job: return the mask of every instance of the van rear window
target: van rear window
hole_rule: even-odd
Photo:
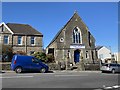
[[[14,58],[16,61],[17,57],[17,56],[15,56]]]
[[[117,64],[110,64],[110,66],[117,66]]]

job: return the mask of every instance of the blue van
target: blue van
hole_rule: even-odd
[[[17,73],[21,73],[23,71],[41,71],[39,72],[43,73],[47,72],[49,68],[48,67],[46,64],[42,63],[42,61],[32,56],[18,55],[14,55],[12,59],[11,65],[11,69]]]

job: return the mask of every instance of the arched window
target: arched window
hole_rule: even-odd
[[[81,43],[81,33],[79,28],[77,27],[76,26],[73,30],[73,43],[79,43],[77,44]]]

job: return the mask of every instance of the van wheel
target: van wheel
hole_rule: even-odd
[[[115,74],[115,69],[112,69],[112,73]]]
[[[105,71],[102,71],[102,73],[105,73]]]
[[[17,67],[15,70],[16,73],[21,73],[22,72],[22,68],[21,67]]]
[[[41,73],[45,73],[46,71],[45,67],[44,69],[43,67],[40,71]]]

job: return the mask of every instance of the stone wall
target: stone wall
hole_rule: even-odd
[[[43,47],[43,42],[42,41],[43,35],[33,35],[35,37],[35,45],[31,45],[30,41],[31,43],[31,37],[32,35],[28,35],[18,34],[12,34],[11,30],[10,32],[9,29],[4,26],[3,29],[4,27],[3,32],[0,32],[1,33],[0,40],[1,38],[1,42],[0,43],[3,44],[4,44],[4,36],[8,36],[8,45],[11,45],[13,48],[13,52],[17,53],[15,52],[20,51],[27,53],[27,55],[30,55],[30,52],[33,51],[35,52],[42,51]],[[22,36],[22,45],[18,45],[18,36]]]
[[[10,62],[8,63],[1,63],[0,61],[0,70],[11,70],[11,63]]]
[[[42,51],[42,46],[43,48],[42,43],[42,37],[40,36],[35,36],[35,44],[33,45],[31,45],[30,41],[31,43],[31,36],[22,36],[22,42],[23,40],[22,45],[19,45],[17,44],[18,40],[18,35],[14,35],[13,38],[13,52],[21,51],[27,53],[27,55],[30,55],[31,50],[32,51],[37,52]],[[27,41],[26,42],[26,40],[27,40]]]
[[[98,70],[99,72],[100,68],[100,65],[98,64],[85,64],[87,65],[81,64],[77,64],[76,63],[77,67],[73,69],[68,66],[68,71],[69,69],[72,70],[70,69],[74,70],[74,69],[79,71],[83,71],[86,70],[84,71],[88,70],[91,71],[89,70],[94,71]],[[50,70],[62,70],[60,64],[52,63],[48,63],[49,69]],[[1,64],[0,62],[0,67],[1,65],[0,70],[11,70],[10,65],[12,64],[10,63],[5,63]],[[64,69],[65,71],[65,68]]]

